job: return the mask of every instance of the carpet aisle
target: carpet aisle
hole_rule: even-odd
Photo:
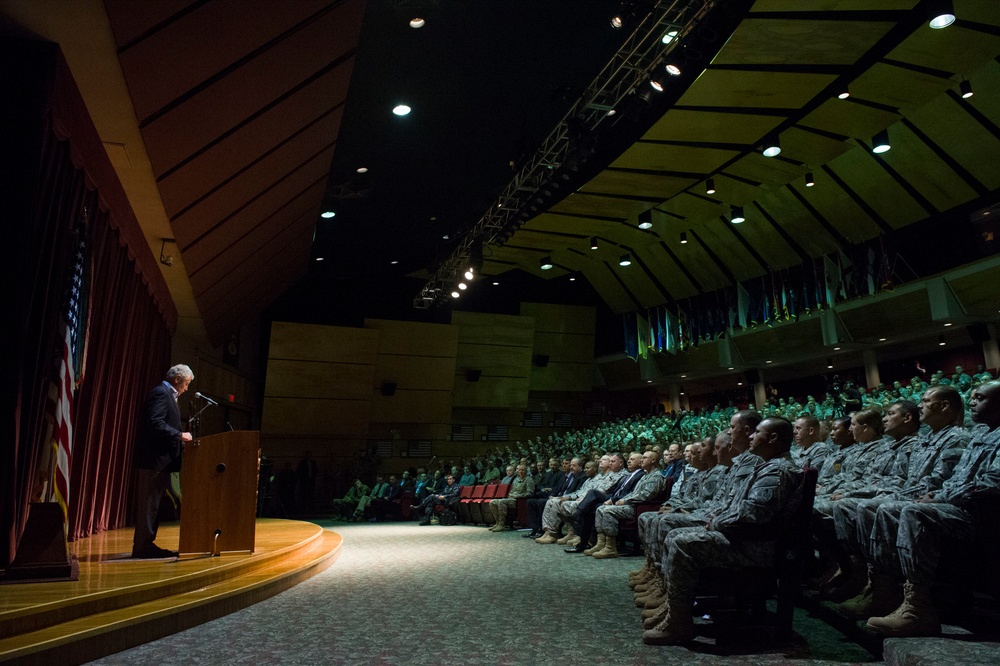
[[[326,571],[281,594],[233,614],[180,633],[91,663],[96,664],[267,664],[532,665],[590,663],[649,665],[858,663],[872,660],[868,653],[818,621],[798,612],[795,629],[809,640],[750,654],[726,656],[706,642],[692,647],[652,647],[642,644],[639,616],[626,583],[627,572],[642,564],[638,558],[597,561],[583,556],[563,554],[561,546],[540,546],[514,532],[493,535],[482,527],[438,526],[421,527],[413,523],[361,524],[316,521],[344,536],[341,558]]]

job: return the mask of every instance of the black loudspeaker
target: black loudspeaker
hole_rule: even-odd
[[[974,323],[967,326],[967,331],[973,343],[983,343],[990,340],[990,334],[987,324],[983,323]]]
[[[383,381],[381,385],[380,391],[382,396],[392,396],[396,393],[397,382]]]
[[[466,373],[466,377],[467,381],[472,382],[478,382],[480,378],[482,373],[482,369],[473,369],[469,368]]]
[[[744,372],[745,378],[747,383],[751,384],[755,384],[760,382],[760,375],[758,370],[754,369],[749,369]]]
[[[549,364],[550,356],[545,354],[535,354],[533,360],[533,362],[536,367],[545,367]]]

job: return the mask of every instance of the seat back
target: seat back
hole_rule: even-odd
[[[473,489],[471,496],[472,499],[482,498],[484,493],[487,487],[482,485],[476,485]]]
[[[492,499],[496,496],[496,492],[498,487],[496,484],[485,486],[484,492],[481,496],[483,500],[488,500]]]
[[[499,499],[506,498],[509,492],[510,488],[510,484],[499,484],[496,491],[495,498]]]
[[[462,486],[460,490],[459,497],[460,500],[468,498],[472,496],[473,492],[473,486]]]

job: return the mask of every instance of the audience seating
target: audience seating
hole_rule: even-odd
[[[471,523],[472,521],[470,510],[470,504],[472,500],[478,499],[482,498],[487,486],[483,485],[477,485],[473,487],[465,487],[472,489],[467,494],[464,487],[461,494],[457,508],[459,520],[464,523]]]
[[[483,507],[484,503],[488,505],[489,501],[495,497],[500,484],[492,484],[485,487],[482,498],[473,499],[469,501],[468,506],[470,514],[470,520],[473,524],[486,523],[489,519],[489,514],[488,509],[484,514]]]

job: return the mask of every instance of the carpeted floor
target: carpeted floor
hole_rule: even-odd
[[[642,644],[639,614],[626,583],[628,571],[641,566],[638,557],[599,561],[580,555],[565,555],[559,545],[541,546],[513,531],[495,535],[480,527],[421,527],[413,523],[355,524],[319,522],[344,536],[343,554],[329,569],[290,590],[234,614],[175,635],[99,660],[94,664],[391,664],[410,665],[545,664],[601,663],[650,665],[855,663],[872,660],[869,654],[824,624],[799,612],[795,627],[801,638],[792,644],[733,655],[724,653],[707,640],[690,647],[652,647]]]

